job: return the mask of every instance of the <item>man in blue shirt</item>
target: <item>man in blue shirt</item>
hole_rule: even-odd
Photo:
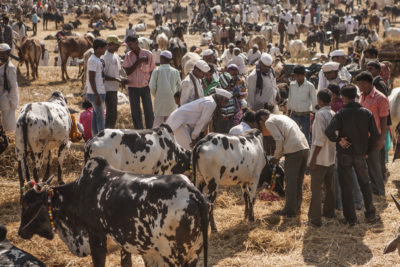
[[[32,16],[33,32],[33,36],[36,36],[37,32],[37,28],[38,18],[36,11],[34,11]]]

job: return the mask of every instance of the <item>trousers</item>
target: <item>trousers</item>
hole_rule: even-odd
[[[154,117],[152,103],[150,94],[150,90],[148,86],[141,88],[129,87],[129,97],[131,112],[132,117],[135,130],[136,129],[143,129],[142,112],[140,106],[140,100],[142,100],[143,109],[145,120],[146,128],[151,129],[153,125]]]
[[[118,91],[107,91],[106,94],[105,102],[106,106],[106,111],[105,128],[115,129],[118,114],[117,110],[118,100]]]

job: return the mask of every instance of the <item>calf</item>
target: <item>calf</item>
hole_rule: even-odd
[[[55,91],[47,102],[42,102],[30,103],[23,106],[17,121],[17,127],[15,135],[15,146],[18,163],[18,171],[21,189],[25,180],[28,181],[30,180],[27,160],[29,152],[35,165],[33,170],[34,180],[38,183],[38,173],[44,162],[48,164],[45,175],[45,179],[49,177],[51,150],[58,147],[58,182],[62,184],[62,171],[63,161],[70,144],[69,137],[72,121],[66,100],[60,91]]]
[[[7,231],[4,226],[0,225],[0,266],[13,266],[36,267],[45,267],[45,265],[39,260],[30,254],[18,248],[13,245],[6,239],[6,235]]]
[[[125,171],[129,171],[141,174],[155,174],[159,175],[170,174],[180,174],[189,170],[191,154],[186,150],[176,143],[175,138],[171,129],[168,125],[163,124],[159,127],[154,129],[140,130],[130,130],[106,129],[86,143],[85,150],[85,161],[93,157],[104,157],[112,167]]]
[[[38,69],[40,58],[42,51],[42,49],[40,43],[37,39],[29,39],[28,37],[24,37],[22,40],[21,46],[19,47],[17,46],[18,51],[18,55],[20,59],[20,64],[23,64],[25,62],[27,73],[27,77],[29,80],[29,65],[31,68],[33,81],[34,80],[39,77],[38,76]]]
[[[240,184],[242,189],[245,202],[245,217],[254,222],[254,215],[253,208],[258,182],[263,169],[266,164],[263,147],[263,136],[259,130],[254,129],[246,132],[242,135],[236,136],[213,133],[209,134],[196,145],[193,150],[193,172],[195,185],[207,196],[210,203],[211,203],[210,220],[211,227],[213,231],[217,231],[213,215],[213,207],[217,194],[218,185],[231,186]]]
[[[156,176],[152,175],[138,175],[119,171],[113,168],[102,158],[94,158],[87,162],[79,178],[73,182],[62,186],[52,187],[36,185],[24,194],[22,202],[23,206],[19,234],[23,239],[31,239],[34,234],[49,239],[53,239],[55,230],[74,255],[81,257],[91,255],[94,267],[101,267],[105,265],[106,253],[106,236],[109,235],[122,248],[121,259],[121,266],[131,266],[131,253],[136,253],[142,256],[146,266],[195,266],[204,244],[204,266],[207,265],[208,204],[198,189],[183,175]]]

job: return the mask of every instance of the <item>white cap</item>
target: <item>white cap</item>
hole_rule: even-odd
[[[346,56],[345,51],[343,50],[335,50],[331,52],[330,55],[331,57],[342,56]]]
[[[336,62],[329,62],[325,63],[322,67],[322,70],[323,72],[338,71],[339,69],[340,64]]]
[[[273,59],[271,55],[267,53],[262,53],[260,60],[263,64],[267,66],[271,66],[273,62]]]
[[[206,73],[210,71],[210,67],[209,67],[208,63],[203,60],[198,60],[195,65],[195,67],[196,67],[202,71],[202,72]]]
[[[239,69],[237,65],[232,63],[233,64],[229,64],[227,67],[228,70],[232,68],[237,69],[235,70],[239,70]]]
[[[40,44],[42,46],[46,45],[45,44],[44,41],[41,41]]]
[[[255,45],[254,43],[253,48],[257,48],[258,50],[259,47],[256,43]]]
[[[1,43],[0,46],[0,52],[5,52],[11,50],[10,46],[6,43]]]
[[[212,49],[207,49],[203,51],[202,54],[203,58],[205,56],[209,56],[213,54],[214,53]]]
[[[219,88],[215,88],[215,91],[216,95],[219,95],[224,97],[228,99],[230,99],[234,96],[231,93],[226,90]]]
[[[166,50],[165,50],[161,52],[160,56],[164,57],[168,59],[172,59],[172,53],[170,51]]]
[[[94,41],[95,37],[92,33],[88,32],[90,33],[86,33],[86,36],[91,37]]]

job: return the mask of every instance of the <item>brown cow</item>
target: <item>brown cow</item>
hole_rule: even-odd
[[[19,47],[17,46],[18,51],[19,55],[20,61],[19,65],[22,65],[25,61],[27,73],[27,77],[29,80],[29,64],[31,67],[33,80],[34,80],[39,77],[38,76],[38,69],[40,58],[42,51],[42,49],[40,43],[41,42],[36,39],[29,39],[29,38],[25,36],[22,40],[21,46]]]
[[[266,51],[267,45],[267,41],[265,37],[266,36],[260,35],[252,35],[250,39],[247,46],[248,50],[254,46],[254,44],[257,44],[259,48],[260,51],[262,52]]]
[[[61,57],[61,62],[62,80],[69,79],[66,66],[69,57],[74,58],[83,58],[84,53],[93,46],[94,37],[88,34],[83,36],[69,36],[61,38],[58,42],[59,49]]]
[[[369,26],[372,31],[374,28],[374,26],[377,30],[377,33],[379,33],[380,25],[380,16],[379,16],[375,14],[376,15],[372,15],[369,20]]]

